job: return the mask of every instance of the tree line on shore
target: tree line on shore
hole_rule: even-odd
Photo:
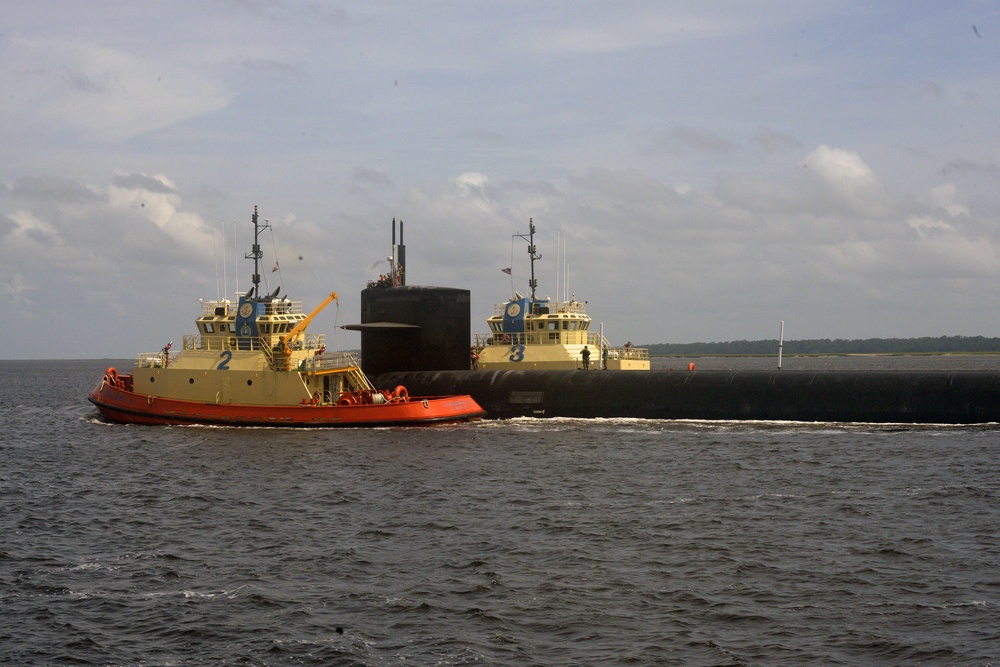
[[[937,337],[846,339],[809,339],[784,341],[782,349],[784,355],[865,354],[933,354],[956,353],[1000,353],[1000,338],[979,336],[941,336]],[[751,341],[745,340],[721,342],[665,343],[644,345],[651,355],[669,356],[674,355],[777,355],[779,344],[777,339]]]

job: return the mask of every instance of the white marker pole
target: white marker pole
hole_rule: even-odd
[[[600,357],[599,366],[600,370],[607,370],[604,366],[604,360],[605,356],[604,352],[605,348],[604,329],[603,321],[600,324],[600,334],[599,359]]]
[[[780,371],[782,364],[783,341],[784,325],[784,321],[781,321],[780,324],[779,342],[778,359],[778,368]]]

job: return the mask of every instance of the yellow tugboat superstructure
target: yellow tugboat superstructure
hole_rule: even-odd
[[[473,366],[483,369],[563,370],[568,369],[593,370],[650,370],[648,350],[634,347],[629,343],[622,346],[612,346],[600,331],[591,330],[592,320],[586,312],[586,302],[573,298],[567,301],[554,301],[536,298],[537,281],[534,270],[534,262],[539,259],[534,242],[535,225],[530,219],[528,237],[520,234],[514,235],[528,241],[531,264],[530,295],[526,298],[516,291],[510,300],[496,305],[494,314],[487,319],[490,333],[476,335],[473,351]]]
[[[168,347],[156,353],[139,353],[133,375],[133,391],[185,400],[248,405],[292,404],[315,401],[330,404],[346,393],[373,389],[349,353],[327,354],[324,334],[308,334],[305,330],[312,318],[338,297],[332,292],[324,302],[307,316],[302,309],[302,302],[266,297],[257,301],[250,295],[241,298],[238,308],[227,300],[202,302],[202,311],[196,322],[199,334],[184,335],[182,349],[173,357]]]

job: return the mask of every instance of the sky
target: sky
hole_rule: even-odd
[[[231,298],[250,287],[250,219],[255,205],[271,226],[262,239],[265,287],[302,301],[307,313],[333,290],[341,299],[318,315],[310,328],[335,349],[359,348],[359,335],[338,327],[360,321],[360,291],[387,268],[393,218],[405,221],[408,284],[470,289],[472,332],[484,332],[495,304],[528,287],[528,219],[536,225],[538,296],[580,299],[612,344],[776,339],[783,320],[785,339],[1000,335],[1000,4],[992,0],[597,2],[585,0],[403,1],[196,0],[174,2],[13,0],[0,5],[0,359],[128,358],[193,333],[201,299]]]

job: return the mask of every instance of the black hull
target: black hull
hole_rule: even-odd
[[[779,421],[968,424],[1000,422],[1000,373],[972,371],[878,372],[824,371],[507,371],[423,371],[383,373],[374,379],[378,386],[406,385],[413,394],[468,394],[487,411],[487,418],[498,419],[526,416],[552,417],[723,420],[775,420]]]

